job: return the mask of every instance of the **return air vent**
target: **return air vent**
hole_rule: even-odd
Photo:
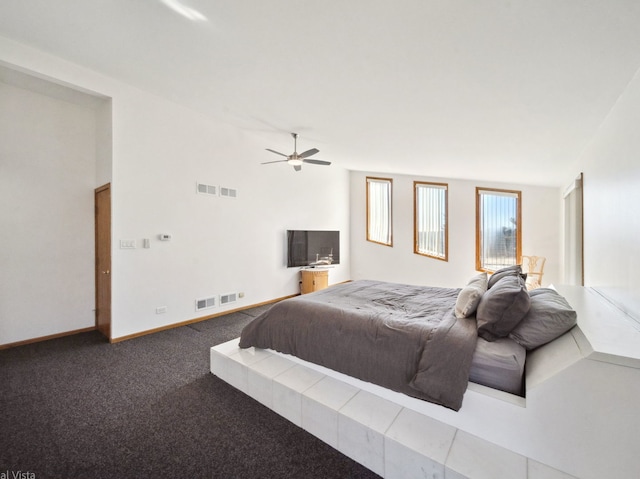
[[[237,196],[237,189],[230,188],[224,187],[220,187],[220,197],[236,198]]]
[[[229,293],[221,295],[220,296],[220,305],[223,305],[236,302],[238,297],[238,294],[234,292],[235,293]]]
[[[195,303],[196,305],[196,311],[198,311],[211,308],[215,306],[216,304],[216,297],[210,297],[208,298],[196,299]]]
[[[197,183],[197,192],[201,194],[206,194],[216,196],[217,194],[217,188],[216,186],[199,183]]]

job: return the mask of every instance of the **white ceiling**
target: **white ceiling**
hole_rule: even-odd
[[[577,172],[575,162],[640,66],[640,2],[634,0],[205,0],[4,0],[0,1],[0,35],[27,44],[186,105],[216,119],[235,125],[257,137],[266,147],[289,153],[293,145],[288,132],[299,132],[299,152],[315,146],[322,151],[316,156],[348,169],[561,186]],[[256,152],[256,162],[278,159],[262,149]]]

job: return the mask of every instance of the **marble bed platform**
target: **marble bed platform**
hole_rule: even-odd
[[[384,478],[422,477],[426,478],[549,479],[620,477],[640,477],[640,447],[637,438],[640,420],[636,410],[640,404],[640,332],[633,322],[590,289],[576,287],[557,287],[578,312],[578,327],[528,355],[526,371],[526,399],[471,383],[466,391],[462,408],[458,412],[401,394],[277,352],[252,348],[241,350],[236,339],[211,348],[211,372],[230,384]]]

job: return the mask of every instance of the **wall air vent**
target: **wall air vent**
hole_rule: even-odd
[[[201,194],[205,194],[217,196],[217,188],[216,186],[199,183],[197,183],[197,192]]]
[[[196,311],[198,311],[211,308],[215,306],[216,304],[216,297],[210,297],[208,298],[196,299],[195,303],[196,307]]]
[[[238,190],[236,189],[224,187],[220,187],[220,197],[237,198]]]
[[[226,294],[220,295],[220,305],[223,305],[236,302],[238,298],[238,294],[236,293],[230,293]]]

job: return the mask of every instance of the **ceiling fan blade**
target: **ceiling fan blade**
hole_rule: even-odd
[[[263,164],[269,164],[283,162],[288,162],[288,160],[286,159],[284,160],[277,160],[266,162],[260,163]]]
[[[280,152],[267,148],[266,150],[276,154],[279,155],[286,157],[290,156],[285,154],[284,154]]]
[[[313,155],[318,153],[319,151],[318,149],[314,148],[309,150],[308,150],[298,155],[299,158],[306,158]]]
[[[303,162],[312,164],[321,165],[331,165],[331,162],[322,160],[314,159],[303,159]]]
[[[297,171],[301,171],[302,168],[301,165],[294,165],[294,170]]]

